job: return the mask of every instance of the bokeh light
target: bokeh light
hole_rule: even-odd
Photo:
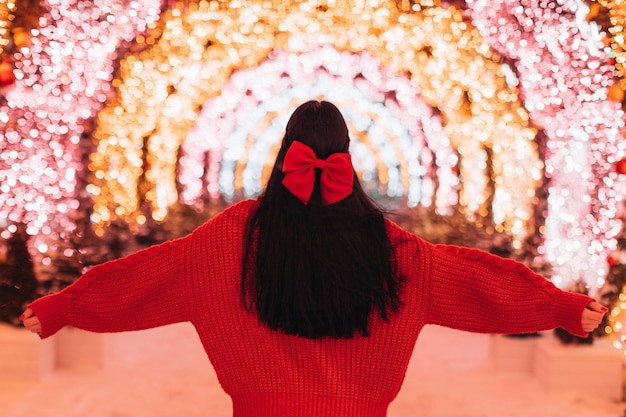
[[[515,249],[522,249],[529,239],[539,240],[537,257],[552,264],[552,280],[563,289],[582,279],[592,292],[604,284],[607,254],[616,249],[626,182],[613,166],[624,157],[624,113],[620,102],[612,99],[615,86],[624,91],[624,4],[603,0],[598,2],[610,14],[610,40],[589,17],[589,5],[578,0],[468,0],[464,3],[435,1],[162,1],[44,0],[36,28],[17,27],[14,20],[20,1],[0,0],[0,81],[7,77],[0,88],[0,228],[3,239],[11,235],[15,223],[25,223],[37,251],[46,252],[75,228],[75,218],[87,215],[100,235],[114,219],[145,224],[148,218],[161,222],[174,204],[200,206],[216,196],[232,199],[255,196],[262,188],[291,111],[304,100],[327,98],[340,106],[350,126],[355,166],[369,193],[411,206],[433,206],[440,215],[459,207],[468,219],[511,235]]]
[[[155,218],[163,218],[167,206],[176,199],[175,161],[170,158],[182,145],[201,108],[207,107],[206,100],[219,96],[219,102],[257,105],[273,101],[288,103],[292,106],[312,95],[331,97],[340,104],[344,99],[330,82],[323,88],[316,78],[323,73],[343,84],[345,99],[351,96],[346,86],[366,89],[362,99],[399,108],[395,116],[386,110],[376,116],[375,130],[380,124],[407,126],[417,142],[430,129],[429,153],[437,152],[440,181],[425,180],[419,188],[406,179],[409,165],[402,169],[394,158],[384,161],[385,153],[370,155],[362,164],[376,167],[378,183],[385,184],[387,196],[408,196],[409,205],[432,200],[433,189],[439,187],[438,207],[443,213],[448,205],[460,200],[470,216],[481,217],[492,211],[500,227],[511,228],[520,241],[528,231],[526,226],[531,215],[530,202],[542,172],[533,138],[535,133],[513,87],[509,84],[495,53],[476,54],[476,49],[490,50],[475,30],[463,20],[462,11],[452,8],[430,8],[418,13],[373,5],[347,3],[330,8],[305,7],[309,3],[285,3],[285,10],[262,3],[245,9],[221,7],[216,3],[201,3],[184,11],[173,10],[157,42],[137,56],[128,57],[121,65],[119,101],[110,101],[99,117],[99,151],[93,162],[100,181],[93,185],[98,194],[94,216],[97,223],[118,216],[138,216],[142,199],[151,202]],[[225,133],[235,128],[243,135],[250,133],[214,112],[215,118],[206,124],[215,126],[217,139],[208,137],[204,153],[213,147],[211,159],[224,165],[219,148],[225,146]],[[223,190],[228,196],[236,192],[235,173],[227,174],[222,166]],[[355,15],[358,25],[344,17],[354,7],[363,7],[363,13]],[[431,168],[413,159],[413,177]],[[350,56],[362,56],[365,50],[378,62],[374,65]],[[425,117],[435,120],[446,118],[446,126],[431,128]],[[459,168],[463,181],[451,178],[449,164]],[[494,182],[497,196],[491,202],[486,182]],[[497,150],[488,162],[485,150],[497,142]],[[510,175],[520,163],[525,165],[526,175]],[[437,148],[454,147],[456,155],[448,157]],[[202,162],[195,161],[196,176],[203,179]],[[160,151],[143,154],[146,145]],[[232,76],[236,87],[224,88]],[[272,87],[257,80],[276,80]],[[115,170],[109,169],[112,164],[127,164]],[[214,177],[208,186],[216,192]],[[273,142],[283,135],[276,131]],[[162,117],[165,112],[179,117]],[[409,39],[412,48],[402,46]],[[493,171],[493,177],[486,178],[487,171]],[[412,105],[416,99],[426,104]],[[368,141],[375,139],[368,130]],[[259,183],[247,190],[261,188]],[[126,120],[120,130],[120,118]],[[212,135],[199,129],[201,135]]]

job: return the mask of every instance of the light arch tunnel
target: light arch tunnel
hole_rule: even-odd
[[[427,202],[429,198],[441,210],[454,203],[469,215],[491,215],[496,225],[511,232],[519,246],[525,234],[538,232],[536,220],[545,215],[544,245],[540,254],[554,266],[554,282],[563,287],[580,277],[594,287],[602,286],[606,272],[606,253],[614,249],[621,222],[616,216],[622,186],[610,166],[621,153],[618,138],[623,115],[601,95],[606,92],[605,54],[596,46],[593,30],[584,20],[583,7],[574,14],[539,13],[529,22],[540,30],[529,38],[522,36],[530,19],[519,20],[525,9],[506,7],[516,0],[500,4],[496,19],[484,2],[470,2],[471,22],[458,8],[436,6],[403,10],[394,2],[349,2],[323,7],[313,0],[286,2],[202,2],[163,13],[160,26],[120,62],[119,76],[112,82],[118,92],[98,114],[95,136],[98,146],[89,167],[95,178],[88,188],[95,201],[93,219],[98,226],[117,217],[140,221],[147,205],[153,218],[163,219],[171,203],[194,200],[203,189],[228,195],[232,190],[259,190],[260,167],[273,159],[271,147],[282,135],[279,121],[313,93],[330,95],[343,90],[334,101],[341,107],[359,110],[348,116],[356,144],[356,165],[364,179],[373,178],[395,197],[401,189],[408,201]],[[551,181],[547,199],[548,212],[533,213],[538,185],[543,179],[544,162]],[[535,123],[541,125],[546,136],[543,162],[538,156]],[[592,63],[600,80],[595,89],[588,89],[580,71],[592,71]],[[557,45],[544,41],[557,28],[573,40]],[[377,136],[387,114],[397,118],[385,125],[402,127]],[[514,72],[496,50],[520,60]],[[251,115],[266,111],[255,126],[250,118],[237,119],[237,115]],[[525,83],[524,106],[514,86]],[[402,153],[409,142],[418,162]],[[572,72],[554,64],[564,59],[571,64]],[[563,78],[581,88],[561,89]],[[354,121],[369,119],[374,130]],[[380,102],[389,111],[371,110]],[[400,130],[411,132],[411,141],[406,140]],[[580,53],[581,42],[586,44],[585,55]],[[548,64],[535,66],[537,59]]]
[[[380,9],[363,7],[363,13],[354,16],[360,22],[346,21],[341,14],[329,14],[321,21],[318,9],[297,8],[286,16],[261,6],[242,9],[199,7],[182,12],[170,10],[158,39],[143,51],[122,60],[117,95],[99,114],[95,136],[98,146],[89,165],[95,180],[88,187],[95,200],[93,219],[98,224],[118,217],[137,221],[142,201],[149,202],[153,218],[161,220],[172,203],[197,204],[205,195],[254,195],[260,191],[285,130],[286,121],[297,105],[308,99],[326,99],[339,106],[350,127],[352,155],[356,169],[369,191],[416,204],[435,205],[442,214],[458,203],[469,215],[490,213],[498,226],[512,230],[518,240],[525,236],[543,166],[534,143],[536,134],[497,54],[489,50],[476,30],[464,22],[460,10],[436,8],[419,13],[403,12],[393,8],[373,19]]]

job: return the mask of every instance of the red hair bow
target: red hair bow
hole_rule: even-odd
[[[320,180],[322,202],[327,205],[340,201],[352,193],[354,174],[350,154],[346,153],[334,153],[325,160],[317,159],[314,150],[300,141],[293,141],[285,156],[282,170],[285,176],[282,182],[286,188],[307,206],[313,190],[315,181],[315,168],[322,169]]]

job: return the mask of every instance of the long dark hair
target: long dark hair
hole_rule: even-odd
[[[368,324],[373,309],[377,309],[383,319],[387,320],[390,313],[398,310],[401,280],[395,276],[391,249],[382,212],[362,190],[355,172],[353,192],[342,201],[329,205],[322,205],[319,187],[319,171],[310,201],[306,206],[283,186],[282,161],[293,140],[297,140],[309,146],[315,151],[317,158],[324,159],[336,152],[348,152],[349,139],[347,126],[339,110],[329,102],[309,101],[298,107],[288,122],[285,135],[272,172],[258,207],[248,221],[244,242],[244,259],[241,280],[241,290],[246,308],[250,311],[255,309],[260,320],[273,329],[280,329],[289,334],[310,338],[330,337],[348,338],[358,334],[369,336]]]

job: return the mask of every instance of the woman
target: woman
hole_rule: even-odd
[[[186,236],[95,267],[62,292],[35,300],[23,314],[24,326],[46,338],[68,325],[95,332],[114,332],[144,329],[187,320],[193,323],[224,390],[232,397],[234,416],[305,416],[382,417],[399,390],[417,337],[424,325],[435,324],[473,332],[496,333],[534,332],[560,327],[582,338],[597,327],[607,309],[585,295],[564,292],[520,263],[473,249],[442,245],[433,245],[405,231],[387,219],[363,192],[350,162],[348,130],[339,110],[328,102],[309,101],[296,109],[290,120],[271,176],[262,198],[237,203]]]

